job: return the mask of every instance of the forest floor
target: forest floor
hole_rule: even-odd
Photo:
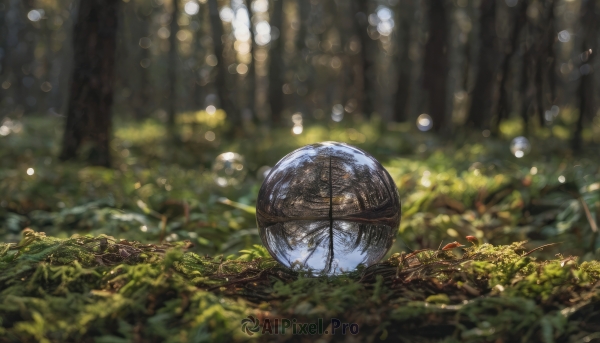
[[[200,115],[183,116],[175,138],[169,138],[163,124],[150,120],[140,123],[118,123],[113,141],[114,169],[87,167],[81,162],[58,162],[61,120],[54,118],[34,118],[10,123],[9,133],[0,137],[0,315],[0,342],[109,342],[297,341],[512,342],[600,342],[600,239],[596,222],[600,214],[600,163],[592,150],[574,156],[560,136],[531,138],[532,152],[518,159],[508,149],[512,133],[509,122],[499,138],[487,138],[479,133],[464,133],[451,144],[401,125],[383,125],[377,121],[331,126],[307,125],[301,135],[291,135],[291,128],[272,131],[255,128],[246,139],[223,140],[219,121]],[[299,146],[325,140],[343,141],[368,151],[382,162],[399,187],[402,203],[402,220],[395,245],[381,263],[338,277],[312,277],[280,267],[260,244],[253,208],[265,169]],[[211,166],[217,155],[232,150],[244,157],[244,171],[227,187],[218,186]],[[443,245],[457,240],[465,247],[441,251]],[[311,335],[314,330],[329,333]]]

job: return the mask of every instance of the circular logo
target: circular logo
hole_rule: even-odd
[[[243,319],[241,322],[241,329],[243,333],[244,331],[247,335],[251,336],[259,331],[259,320],[250,315],[249,314],[248,318]]]

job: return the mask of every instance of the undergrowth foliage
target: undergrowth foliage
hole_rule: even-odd
[[[241,320],[251,316],[264,323],[267,318],[296,319],[298,323],[313,323],[321,317],[328,326],[332,318],[359,325],[359,336],[319,337],[323,340],[431,342],[600,342],[600,237],[597,220],[600,216],[600,174],[595,150],[572,156],[562,141],[531,137],[532,152],[519,160],[509,152],[508,143],[518,132],[505,132],[500,139],[485,138],[478,132],[457,137],[453,145],[407,127],[384,126],[375,118],[359,123],[336,123],[332,127],[305,124],[303,134],[290,137],[289,128],[272,130],[247,139],[229,140],[215,127],[216,140],[209,142],[204,137],[206,127],[180,123],[182,142],[173,145],[162,123],[151,119],[141,123],[118,122],[111,145],[115,169],[88,167],[83,162],[57,163],[61,133],[47,128],[63,126],[60,117],[25,117],[22,130],[0,138],[0,256],[0,342],[205,342],[263,340],[315,341],[315,336],[248,335],[241,330]],[[347,142],[373,154],[385,166],[401,192],[402,218],[396,241],[385,261],[346,275],[328,278],[312,277],[285,269],[275,262],[260,244],[254,208],[264,169],[301,145],[328,140]],[[216,156],[228,150],[245,156],[248,175],[238,187],[219,187],[210,168]],[[469,247],[443,250],[452,241],[465,242],[466,235]]]
[[[295,318],[299,322],[314,322],[321,317],[327,325],[331,317],[360,325],[360,341],[451,342],[589,342],[599,338],[600,324],[600,261],[578,263],[575,257],[558,255],[553,260],[537,260],[524,247],[524,242],[497,246],[482,244],[463,248],[459,255],[447,250],[424,249],[408,253],[393,254],[388,260],[343,276],[333,277],[310,277],[284,268],[271,259],[263,247],[255,246],[235,256],[201,256],[188,250],[191,244],[187,241],[156,245],[116,239],[109,236],[74,236],[64,239],[49,237],[40,232],[25,230],[20,243],[0,243],[0,342],[164,342],[245,341],[249,337],[239,329],[241,320],[251,314],[263,322],[266,318]],[[292,336],[289,332],[279,340],[312,341],[313,336]],[[258,340],[271,340],[276,337],[258,333]],[[341,340],[354,339],[350,336],[339,336]]]

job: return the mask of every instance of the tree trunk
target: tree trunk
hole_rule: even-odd
[[[283,56],[284,52],[283,33],[283,0],[274,0],[274,7],[272,13],[271,26],[279,30],[279,36],[277,40],[272,40],[269,52],[269,98],[272,122],[276,125],[280,125],[282,121],[282,113],[284,109],[284,95],[282,90],[283,84],[283,77],[284,63]]]
[[[529,133],[529,110],[531,101],[530,94],[529,79],[530,71],[530,53],[528,45],[527,38],[526,38],[524,43],[524,49],[522,61],[521,77],[520,90],[520,99],[521,103],[520,114],[523,121],[523,135],[528,137]]]
[[[110,152],[109,147],[111,124],[111,110],[113,99],[113,90],[117,24],[117,12],[119,0],[81,0],[79,7],[77,22],[74,28],[73,44],[74,48],[74,67],[70,87],[70,96],[62,149],[61,159],[66,160],[75,158],[82,143],[88,143],[92,146],[87,160],[91,165],[110,166]]]
[[[179,29],[179,26],[177,22],[179,15],[179,0],[172,0],[171,5],[172,5],[171,12],[170,32],[169,41],[169,65],[168,67],[169,83],[168,121],[168,125],[172,130],[175,124],[177,101],[177,91],[176,93],[177,85],[177,67],[179,63],[177,47],[177,40],[176,35]]]
[[[480,4],[480,48],[478,60],[478,69],[475,83],[473,91],[471,95],[471,102],[467,124],[479,129],[485,129],[489,124],[489,120],[491,113],[494,81],[496,73],[496,57],[498,53],[496,49],[496,29],[495,25],[496,9],[496,0],[482,0]]]
[[[8,27],[6,24],[6,16],[10,6],[5,5],[0,8],[0,80],[4,82],[4,75],[6,75],[6,59],[8,52],[7,45],[7,35]],[[0,101],[2,95],[5,93],[0,91]]]
[[[131,29],[130,49],[133,56],[130,72],[135,74],[135,77],[131,77],[130,86],[132,93],[130,104],[132,112],[135,119],[142,119],[147,117],[149,109],[152,108],[150,90],[152,86],[149,77],[149,65],[146,64],[151,58],[149,46],[141,46],[140,43],[141,38],[146,38],[151,36],[150,28],[152,8],[150,3],[139,7],[136,12],[131,5],[131,18],[135,20],[131,20],[129,26]],[[130,6],[131,2],[127,4],[122,6]]]
[[[251,1],[247,0],[245,3],[247,8],[250,21],[250,28],[249,26],[250,36],[249,41],[250,47],[250,51],[249,53],[251,57],[248,67],[248,70],[244,78],[245,90],[247,97],[248,95],[246,107],[251,113],[251,117],[249,118],[244,117],[244,121],[254,121],[257,119],[256,112],[256,77],[255,60],[254,56],[255,52],[255,45],[254,24],[252,21],[253,16],[253,12],[251,9]]]
[[[508,78],[510,63],[512,59],[519,47],[519,35],[527,19],[526,13],[527,7],[527,2],[522,0],[514,10],[514,22],[510,36],[509,49],[503,58],[501,66],[501,72],[499,84],[499,95],[498,104],[496,110],[495,121],[493,127],[493,131],[495,135],[499,134],[499,128],[502,120],[508,118],[509,108],[508,99],[509,97],[506,85]]]
[[[425,47],[423,82],[423,87],[426,93],[428,104],[429,113],[433,121],[433,131],[440,132],[446,125],[446,113],[447,77],[449,72],[448,49],[448,26],[447,11],[445,1],[437,0],[427,0],[427,14],[429,26],[429,37]]]
[[[546,48],[548,65],[548,84],[550,92],[550,100],[553,105],[556,101],[556,59],[554,45],[557,39],[554,11],[556,2],[556,0],[550,0],[548,22],[546,30],[546,34],[547,44]]]
[[[373,48],[373,41],[369,36],[368,32],[369,0],[356,0],[355,4],[356,8],[354,17],[355,19],[355,24],[360,42],[360,64],[357,69],[356,77],[360,78],[355,84],[360,88],[356,90],[357,98],[357,113],[361,113],[368,118],[369,118],[374,110],[370,89],[370,84],[369,80],[374,72],[373,68],[373,64],[370,57],[370,52]]]
[[[583,145],[582,134],[585,118],[590,118],[595,114],[594,89],[594,76],[592,72],[593,59],[597,49],[597,22],[600,18],[595,12],[596,8],[595,0],[583,0],[581,8],[581,23],[584,34],[581,51],[582,51],[582,64],[580,68],[581,74],[580,84],[578,88],[579,104],[579,117],[577,121],[575,132],[572,141],[572,147],[574,151],[580,151]]]
[[[235,110],[227,86],[227,79],[226,79],[228,71],[225,63],[223,54],[224,48],[222,39],[223,33],[223,26],[219,14],[217,0],[208,0],[209,10],[209,14],[211,25],[214,53],[217,59],[218,74],[215,80],[215,84],[220,102],[220,106],[226,113],[230,120],[236,116]]]
[[[397,70],[397,85],[395,98],[394,115],[394,120],[398,122],[404,122],[408,120],[410,86],[411,82],[410,77],[410,68],[411,64],[409,59],[410,35],[411,37],[410,24],[406,18],[403,18],[400,28],[399,35],[399,43],[398,62],[396,66]]]

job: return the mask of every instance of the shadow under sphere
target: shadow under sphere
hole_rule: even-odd
[[[319,274],[331,275],[354,270],[359,265],[368,266],[377,262],[385,255],[393,243],[400,220],[400,202],[396,185],[390,176],[380,163],[367,153],[357,148],[338,142],[324,142],[303,147],[287,155],[275,165],[265,180],[259,192],[257,203],[257,220],[262,241],[275,259],[288,267],[309,270]]]

